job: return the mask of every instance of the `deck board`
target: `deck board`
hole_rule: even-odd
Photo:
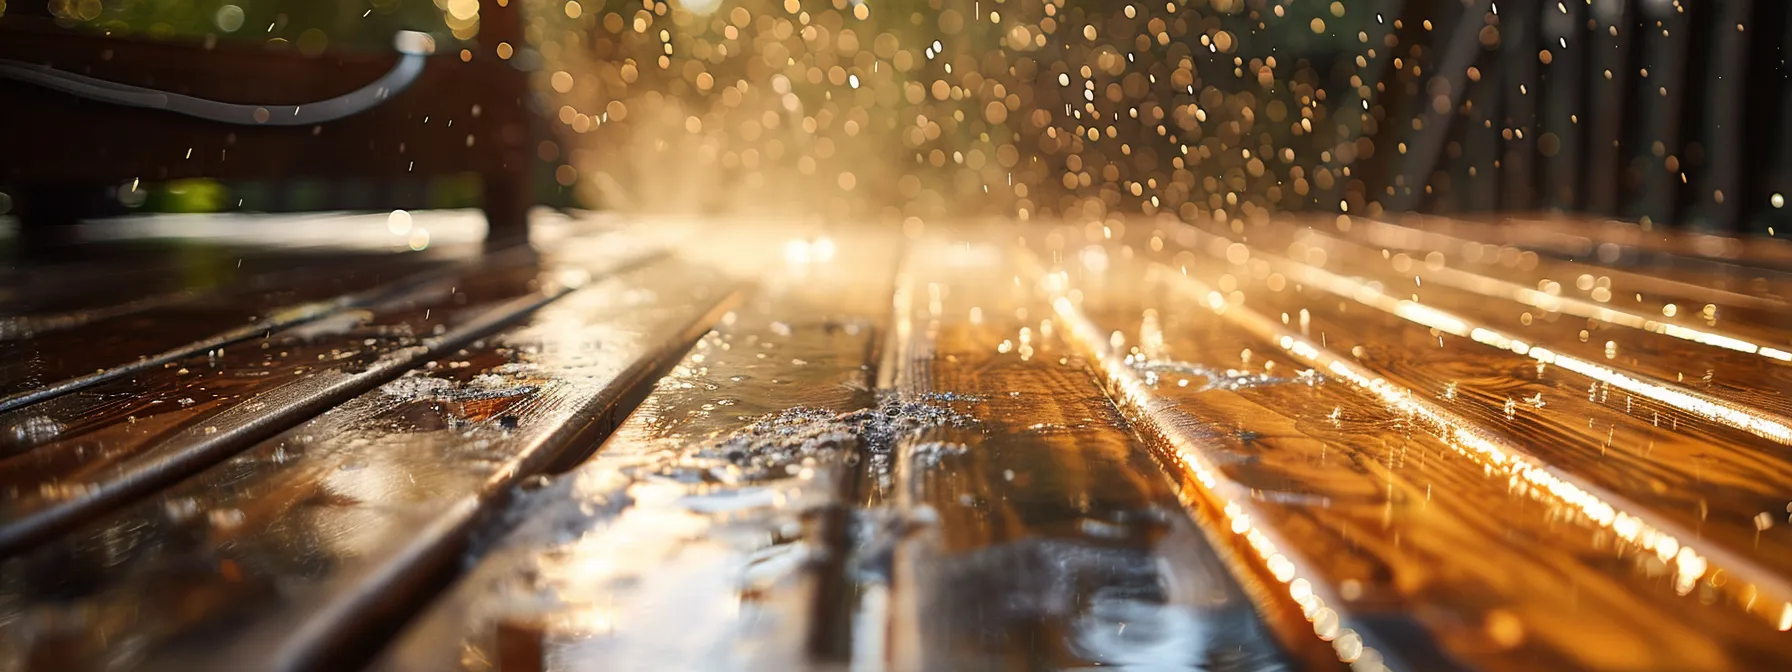
[[[539,252],[397,254],[310,250],[260,266],[230,275],[244,285],[182,285],[165,259],[116,270],[144,282],[107,294],[90,286],[0,296],[0,310],[49,327],[0,345],[93,358],[172,352],[165,363],[119,367],[74,389],[52,389],[76,369],[18,380],[41,393],[0,410],[0,669],[188,669],[573,670],[637,665],[835,670],[1155,668],[1421,670],[1774,670],[1792,659],[1792,421],[1782,244],[1647,233],[1593,220],[1515,231],[1475,222],[1342,219],[1194,222],[1112,215],[1106,221],[881,228],[662,219],[559,226]],[[232,323],[308,300],[320,312],[234,336]],[[0,275],[2,287],[37,287],[23,275]],[[187,330],[150,328],[192,314]],[[118,339],[86,353],[77,340]]]
[[[1111,373],[1131,386],[1140,423],[1170,435],[1211,463],[1233,492],[1247,492],[1255,524],[1277,531],[1285,552],[1322,584],[1330,605],[1402,670],[1461,666],[1479,669],[1751,669],[1788,655],[1784,639],[1741,610],[1680,596],[1653,553],[1624,553],[1603,528],[1567,517],[1548,502],[1515,496],[1508,479],[1456,450],[1421,425],[1339,381],[1306,374],[1305,363],[1281,355],[1281,347],[1207,311],[1165,267],[1153,274],[1148,268],[1116,271],[1082,283],[1084,302],[1060,317],[1099,335],[1121,332],[1124,345],[1117,350],[1098,341],[1084,346],[1112,358]]]
[[[17,338],[0,339],[0,403],[1,412],[85,388],[189,356],[232,345],[290,327],[367,306],[422,283],[451,274],[454,268],[433,264],[387,259],[313,269],[287,277],[251,280],[248,291],[183,291],[96,309],[60,314],[16,318]]]
[[[1760,308],[1783,306],[1787,300],[1792,267],[1768,259],[1755,264],[1742,264],[1713,250],[1702,252],[1684,236],[1673,237],[1679,244],[1665,243],[1629,230],[1620,235],[1600,226],[1588,234],[1614,236],[1595,245],[1592,238],[1579,235],[1562,236],[1534,226],[1526,227],[1531,233],[1510,232],[1508,227],[1493,227],[1452,220],[1415,228],[1387,222],[1353,220],[1362,226],[1352,226],[1347,238],[1378,247],[1440,253],[1486,267],[1500,266],[1499,272],[1530,283],[1556,269],[1558,280],[1569,280],[1581,274],[1610,275],[1635,292],[1676,295],[1697,301]],[[1792,257],[1792,251],[1779,241],[1763,240],[1749,246],[1764,257]],[[1734,251],[1737,240],[1719,237],[1721,250]],[[1338,232],[1322,223],[1312,228],[1330,236]]]
[[[732,302],[727,281],[712,271],[673,260],[634,269],[576,290],[512,327],[362,395],[145,501],[40,546],[14,563],[3,593],[21,597],[4,608],[13,644],[71,670],[149,662],[152,670],[245,666],[250,669],[314,669],[368,648],[368,641],[433,589],[427,578],[450,569],[475,522],[524,478],[588,449],[614,426],[629,397],[643,392],[671,360]],[[112,620],[69,622],[69,613],[112,614]],[[116,640],[131,645],[100,648],[96,642]]]
[[[1326,293],[1380,310],[1393,303],[1418,299],[1435,325],[1438,318],[1548,346],[1551,351],[1621,368],[1649,386],[1665,388],[1707,404],[1726,404],[1725,397],[1740,402],[1755,419],[1747,430],[1756,433],[1771,432],[1775,441],[1792,440],[1792,422],[1783,396],[1792,356],[1779,348],[1784,338],[1759,321],[1740,321],[1726,311],[1727,319],[1705,321],[1691,314],[1669,317],[1660,310],[1639,309],[1631,302],[1600,293],[1607,301],[1536,290],[1486,272],[1475,273],[1445,266],[1426,268],[1409,259],[1389,258],[1368,247],[1327,245],[1321,238],[1315,246],[1300,241],[1291,246],[1287,256],[1259,251],[1252,262],[1299,285],[1317,301]],[[1275,236],[1267,244],[1258,236],[1252,242],[1274,249],[1283,237]],[[1295,260],[1302,258],[1325,258],[1324,267]],[[1381,295],[1366,302],[1356,300],[1363,291]],[[1564,292],[1557,282],[1549,289]]]
[[[148,493],[424,363],[450,353],[568,292],[567,271],[578,281],[637,258],[625,251],[616,258],[599,258],[567,268],[544,267],[528,256],[503,256],[388,296],[361,310],[342,312],[328,319],[297,325],[243,346],[195,354],[0,415],[0,423],[18,427],[0,460],[0,549],[17,550],[132,498]]]
[[[420,257],[440,261],[475,257],[481,252],[476,236],[469,240],[469,215],[438,213],[418,217],[418,227],[433,232],[434,240],[422,250],[410,250],[408,234],[394,234],[386,222],[390,214],[368,215],[319,213],[303,215],[159,215],[76,226],[82,244],[60,257],[0,260],[0,314],[8,318],[74,314],[150,300],[168,301],[279,279],[283,275],[348,264],[391,262]]]
[[[668,668],[701,668],[725,659],[743,668],[790,669],[812,659],[842,662],[852,654],[851,634],[838,631],[852,610],[845,571],[852,553],[843,524],[865,451],[876,450],[875,362],[888,317],[892,259],[880,255],[888,238],[870,235],[840,243],[843,262],[812,273],[800,264],[759,273],[760,287],[695,346],[587,464],[522,497],[507,515],[506,529],[453,591],[418,619],[373,666],[378,670],[505,669],[591,669],[627,667],[648,659]]]
[[[1717,420],[1693,407],[1670,404],[1525,355],[1446,334],[1326,290],[1293,285],[1280,293],[1251,286],[1255,310],[1268,315],[1308,313],[1307,331],[1329,351],[1350,355],[1365,366],[1425,398],[1438,399],[1476,426],[1556,466],[1647,507],[1679,527],[1783,575],[1792,534],[1788,528],[1758,530],[1756,521],[1764,512],[1774,519],[1784,507],[1784,491],[1792,481],[1792,463],[1783,443]],[[1748,373],[1727,380],[1752,394],[1719,399],[1743,409],[1747,417],[1775,421],[1751,395],[1776,395],[1779,363],[1739,369]],[[1646,381],[1631,363],[1598,358],[1596,364],[1645,383],[1688,389],[1681,381]],[[1567,352],[1574,341],[1564,332],[1525,337]],[[1433,303],[1427,290],[1425,305],[1447,310],[1472,304],[1466,300]],[[1204,273],[1211,285],[1224,270]],[[1637,353],[1626,338],[1620,352]],[[1700,394],[1723,392],[1706,386]],[[1660,370],[1674,365],[1658,361]]]
[[[952,669],[982,666],[1029,669],[1119,664],[1163,668],[1284,669],[1291,659],[1256,615],[1255,608],[1177,501],[1169,479],[1109,401],[1088,365],[1049,329],[1050,309],[1029,283],[1020,282],[1001,247],[982,242],[960,245],[938,240],[930,250],[916,253],[909,281],[912,326],[897,390],[904,400],[941,406],[966,419],[965,426],[934,427],[903,443],[895,477],[899,509],[927,523],[898,547],[892,576],[901,599],[893,601],[892,669]]]

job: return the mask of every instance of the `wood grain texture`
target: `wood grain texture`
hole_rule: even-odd
[[[1415,420],[1338,380],[1302,373],[1309,365],[1283,354],[1281,347],[1198,305],[1205,297],[1189,292],[1180,273],[1127,268],[1081,282],[1083,314],[1100,333],[1120,332],[1136,358],[1125,372],[1149,383],[1134,409],[1143,422],[1198,445],[1227,481],[1250,492],[1258,525],[1268,525],[1293,547],[1285,549],[1346,597],[1340,608],[1407,670],[1460,666],[1482,669],[1750,669],[1786,656],[1784,638],[1762,621],[1707,594],[1679,595],[1653,552],[1625,552],[1608,531],[1564,515],[1560,507],[1513,488],[1509,479],[1452,447]],[[1248,305],[1228,308],[1228,315],[1251,309]]]
[[[539,266],[533,258],[495,257],[489,264],[448,275],[381,299],[365,309],[291,327],[251,345],[195,354],[1,415],[0,421],[18,428],[0,461],[0,548],[15,551],[183,477],[437,357],[444,356],[567,293],[567,271],[581,279],[636,258],[627,246],[611,245],[618,257],[596,256],[566,267]]]
[[[1049,309],[1028,282],[989,282],[1016,273],[999,244],[957,245],[939,241],[912,255],[909,356],[897,365],[912,368],[897,391],[905,399],[944,406],[969,422],[969,426],[933,428],[907,441],[901,449],[894,486],[898,508],[928,523],[898,547],[893,572],[894,669],[1039,669],[1095,665],[1198,666],[1214,669],[1280,669],[1292,664],[1275,636],[1258,620],[1256,609],[1175,497],[1172,483],[1108,399],[1088,365],[1053,334]]]
[[[892,241],[878,234],[842,240],[839,264],[764,269],[759,288],[693,346],[588,462],[524,495],[504,515],[506,522],[462,581],[401,634],[372,667],[381,670],[510,669],[501,662],[515,624],[535,624],[528,638],[540,649],[546,670],[605,669],[650,663],[671,668],[793,669],[808,664],[842,664],[849,656],[879,657],[878,651],[852,651],[853,584],[848,568],[860,561],[845,525],[859,471],[870,468],[880,448],[874,366],[888,316],[892,260],[881,254]]]
[[[332,669],[370,659],[382,670],[574,669],[648,664],[822,670],[1031,669],[1121,666],[1223,669],[1756,670],[1792,661],[1792,438],[1772,428],[1792,425],[1774,249],[1643,238],[1577,248],[1576,228],[1472,237],[1484,224],[1326,219],[1185,223],[1159,219],[964,228],[908,239],[745,226],[684,236],[672,225],[561,239],[538,259],[450,269],[452,289],[428,286],[271,335],[268,343],[121,378],[2,415],[0,482],[13,484],[7,529],[39,506],[76,501],[79,513],[22,538],[0,569],[0,648],[19,669],[192,669],[252,660],[254,669]],[[194,450],[203,455],[124,496],[105,492],[122,475]],[[670,239],[671,256],[603,273]]]
[[[260,670],[333,668],[367,655],[451,570],[475,524],[525,478],[576,458],[609,432],[681,350],[718,318],[730,303],[729,282],[712,272],[673,261],[640,268],[571,292],[515,327],[444,353],[439,359],[238,455],[151,499],[95,521],[15,559],[4,579],[7,646],[27,653],[33,667],[186,669],[243,666]],[[96,620],[67,621],[70,613],[95,613]]]

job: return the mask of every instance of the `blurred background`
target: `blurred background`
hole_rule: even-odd
[[[521,0],[523,41],[514,45],[481,39],[481,0],[10,0],[9,15],[45,14],[62,29],[192,45],[237,44],[320,60],[354,52],[387,52],[398,29],[428,32],[442,54],[502,62],[528,78],[530,181],[541,204],[618,211],[790,217],[891,224],[974,218],[1111,220],[1120,214],[1168,212],[1187,218],[1248,219],[1283,212],[1575,212],[1716,231],[1774,235],[1792,179],[1791,97],[1784,51],[1792,20],[1787,3],[1744,0],[1565,0],[1560,2],[1247,0],[1091,1],[1063,0]],[[76,186],[91,214],[473,207],[482,202],[481,181],[468,172],[355,179],[314,171],[275,179],[142,179]],[[0,194],[35,188],[30,157],[14,153],[0,172]]]

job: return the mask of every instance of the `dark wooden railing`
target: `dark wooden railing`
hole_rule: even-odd
[[[1792,86],[1785,58],[1792,17],[1787,3],[1740,0],[1688,3],[1618,0],[1557,3],[1415,0],[1402,4],[1399,55],[1408,57],[1405,68],[1389,74],[1385,115],[1376,146],[1407,142],[1413,150],[1377,168],[1386,209],[1443,212],[1555,209],[1720,231],[1759,232],[1788,225],[1788,215],[1773,195],[1792,193]],[[1449,97],[1445,113],[1432,111],[1439,95]],[[1430,18],[1433,30],[1417,28]],[[1423,56],[1410,58],[1415,44]]]
[[[18,213],[31,240],[81,216],[95,185],[194,177],[269,179],[304,177],[385,177],[479,173],[492,240],[512,243],[525,237],[524,216],[535,200],[529,185],[529,140],[533,132],[526,107],[527,75],[499,56],[498,45],[522,42],[516,2],[483,0],[478,46],[432,55],[415,85],[372,109],[341,120],[303,127],[241,126],[85,100],[23,83],[0,80],[0,180],[15,185]],[[25,2],[0,17],[0,58],[51,66],[62,71],[232,103],[292,105],[337,96],[375,80],[393,67],[397,53],[330,52],[318,57],[227,43],[190,44],[106,36],[59,27],[49,17],[47,2]]]

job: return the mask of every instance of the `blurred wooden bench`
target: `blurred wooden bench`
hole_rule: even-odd
[[[516,4],[513,0],[481,0],[479,44],[467,49],[444,49],[428,57],[413,85],[368,110],[336,121],[304,126],[236,125],[156,110],[93,101],[33,84],[0,79],[0,183],[13,185],[26,248],[58,239],[59,226],[80,218],[100,185],[185,178],[274,179],[302,177],[361,178],[477,173],[481,179],[490,243],[510,244],[526,240],[526,212],[533,203],[528,150],[531,128],[525,105],[526,74],[505,60],[523,34]],[[223,102],[250,105],[302,105],[355,91],[391,71],[402,55],[395,52],[329,52],[317,57],[223,42],[182,43],[100,35],[56,26],[44,1],[14,2],[0,19],[0,59],[51,67],[60,72]]]

